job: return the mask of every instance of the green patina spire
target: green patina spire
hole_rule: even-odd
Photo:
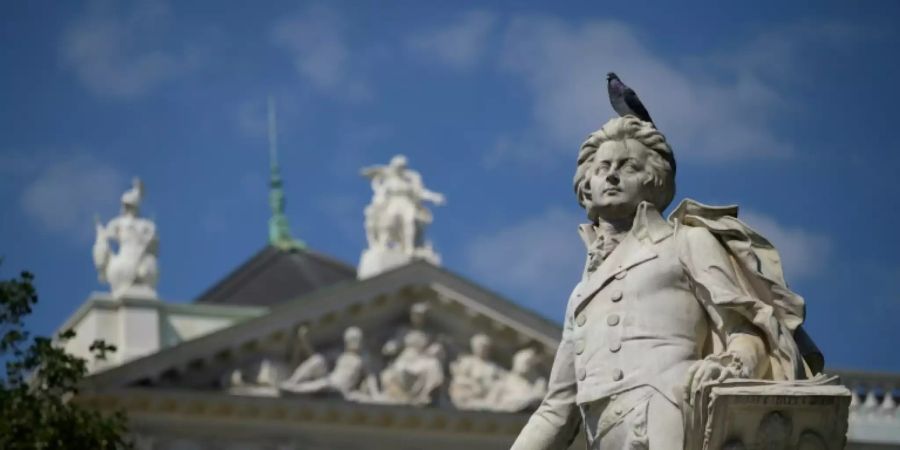
[[[283,250],[288,250],[305,248],[305,243],[298,239],[293,238],[290,231],[288,220],[285,214],[285,197],[283,189],[283,183],[280,173],[277,156],[277,135],[275,106],[274,99],[270,96],[268,100],[268,128],[270,159],[270,191],[269,198],[272,214],[269,220],[269,244]]]

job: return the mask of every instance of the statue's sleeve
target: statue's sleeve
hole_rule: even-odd
[[[792,339],[790,329],[780,321],[772,305],[755,296],[738,264],[719,240],[705,227],[681,226],[676,234],[679,250],[679,257],[697,298],[707,313],[710,320],[714,342],[720,343],[718,351],[731,350],[737,346],[753,367],[770,367],[772,378],[794,378],[793,366],[797,359],[796,345]],[[771,354],[766,353],[767,348],[772,350]]]
[[[532,415],[510,450],[546,450],[567,449],[578,433],[581,421],[576,402],[576,380],[574,368],[574,352],[571,338],[572,328],[571,316],[567,312],[563,329],[562,338],[555,357],[548,382],[548,390],[539,407]]]

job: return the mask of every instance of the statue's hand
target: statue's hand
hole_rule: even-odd
[[[394,339],[390,339],[392,340],[387,341],[382,348],[382,354],[389,357],[393,357],[399,353],[399,343]]]
[[[750,373],[744,366],[740,358],[735,354],[731,352],[724,353],[708,356],[702,360],[697,361],[689,368],[687,379],[685,385],[685,400],[688,404],[692,403],[697,393],[706,386],[713,384],[717,384],[731,378],[750,378]]]
[[[98,215],[94,215],[94,221],[96,233],[98,237],[104,235],[105,233],[105,228],[100,219]]]
[[[446,203],[446,199],[444,195],[442,194],[436,193],[434,197],[434,204],[440,206],[445,204]]]

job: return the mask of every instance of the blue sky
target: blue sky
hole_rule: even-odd
[[[571,189],[576,153],[583,138],[613,115],[605,95],[605,72],[614,70],[637,91],[674,147],[679,164],[677,200],[686,196],[711,204],[740,203],[743,218],[782,248],[790,285],[808,300],[807,328],[825,353],[830,367],[900,371],[900,246],[896,234],[900,226],[897,140],[900,2],[822,2],[814,9],[783,3],[593,2],[353,2],[37,2],[4,2],[0,10],[0,197],[7,209],[0,219],[4,278],[24,267],[36,273],[41,300],[30,325],[38,332],[50,333],[99,286],[90,259],[93,214],[110,219],[132,175],[144,178],[148,192],[142,211],[157,222],[161,238],[161,296],[170,301],[189,301],[260,248],[267,238],[265,99],[271,93],[279,103],[280,151],[292,230],[315,249],[355,264],[364,245],[361,213],[371,193],[357,170],[403,152],[431,189],[447,194],[448,205],[435,209],[435,223],[429,233],[446,266],[549,317],[560,320],[568,293],[580,274],[584,251],[574,230],[583,219]]]

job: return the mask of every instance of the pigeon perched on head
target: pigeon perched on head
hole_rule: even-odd
[[[632,115],[646,122],[654,123],[653,122],[647,110],[642,103],[633,89],[624,84],[615,73],[609,72],[607,75],[609,100],[614,110],[621,116]]]

